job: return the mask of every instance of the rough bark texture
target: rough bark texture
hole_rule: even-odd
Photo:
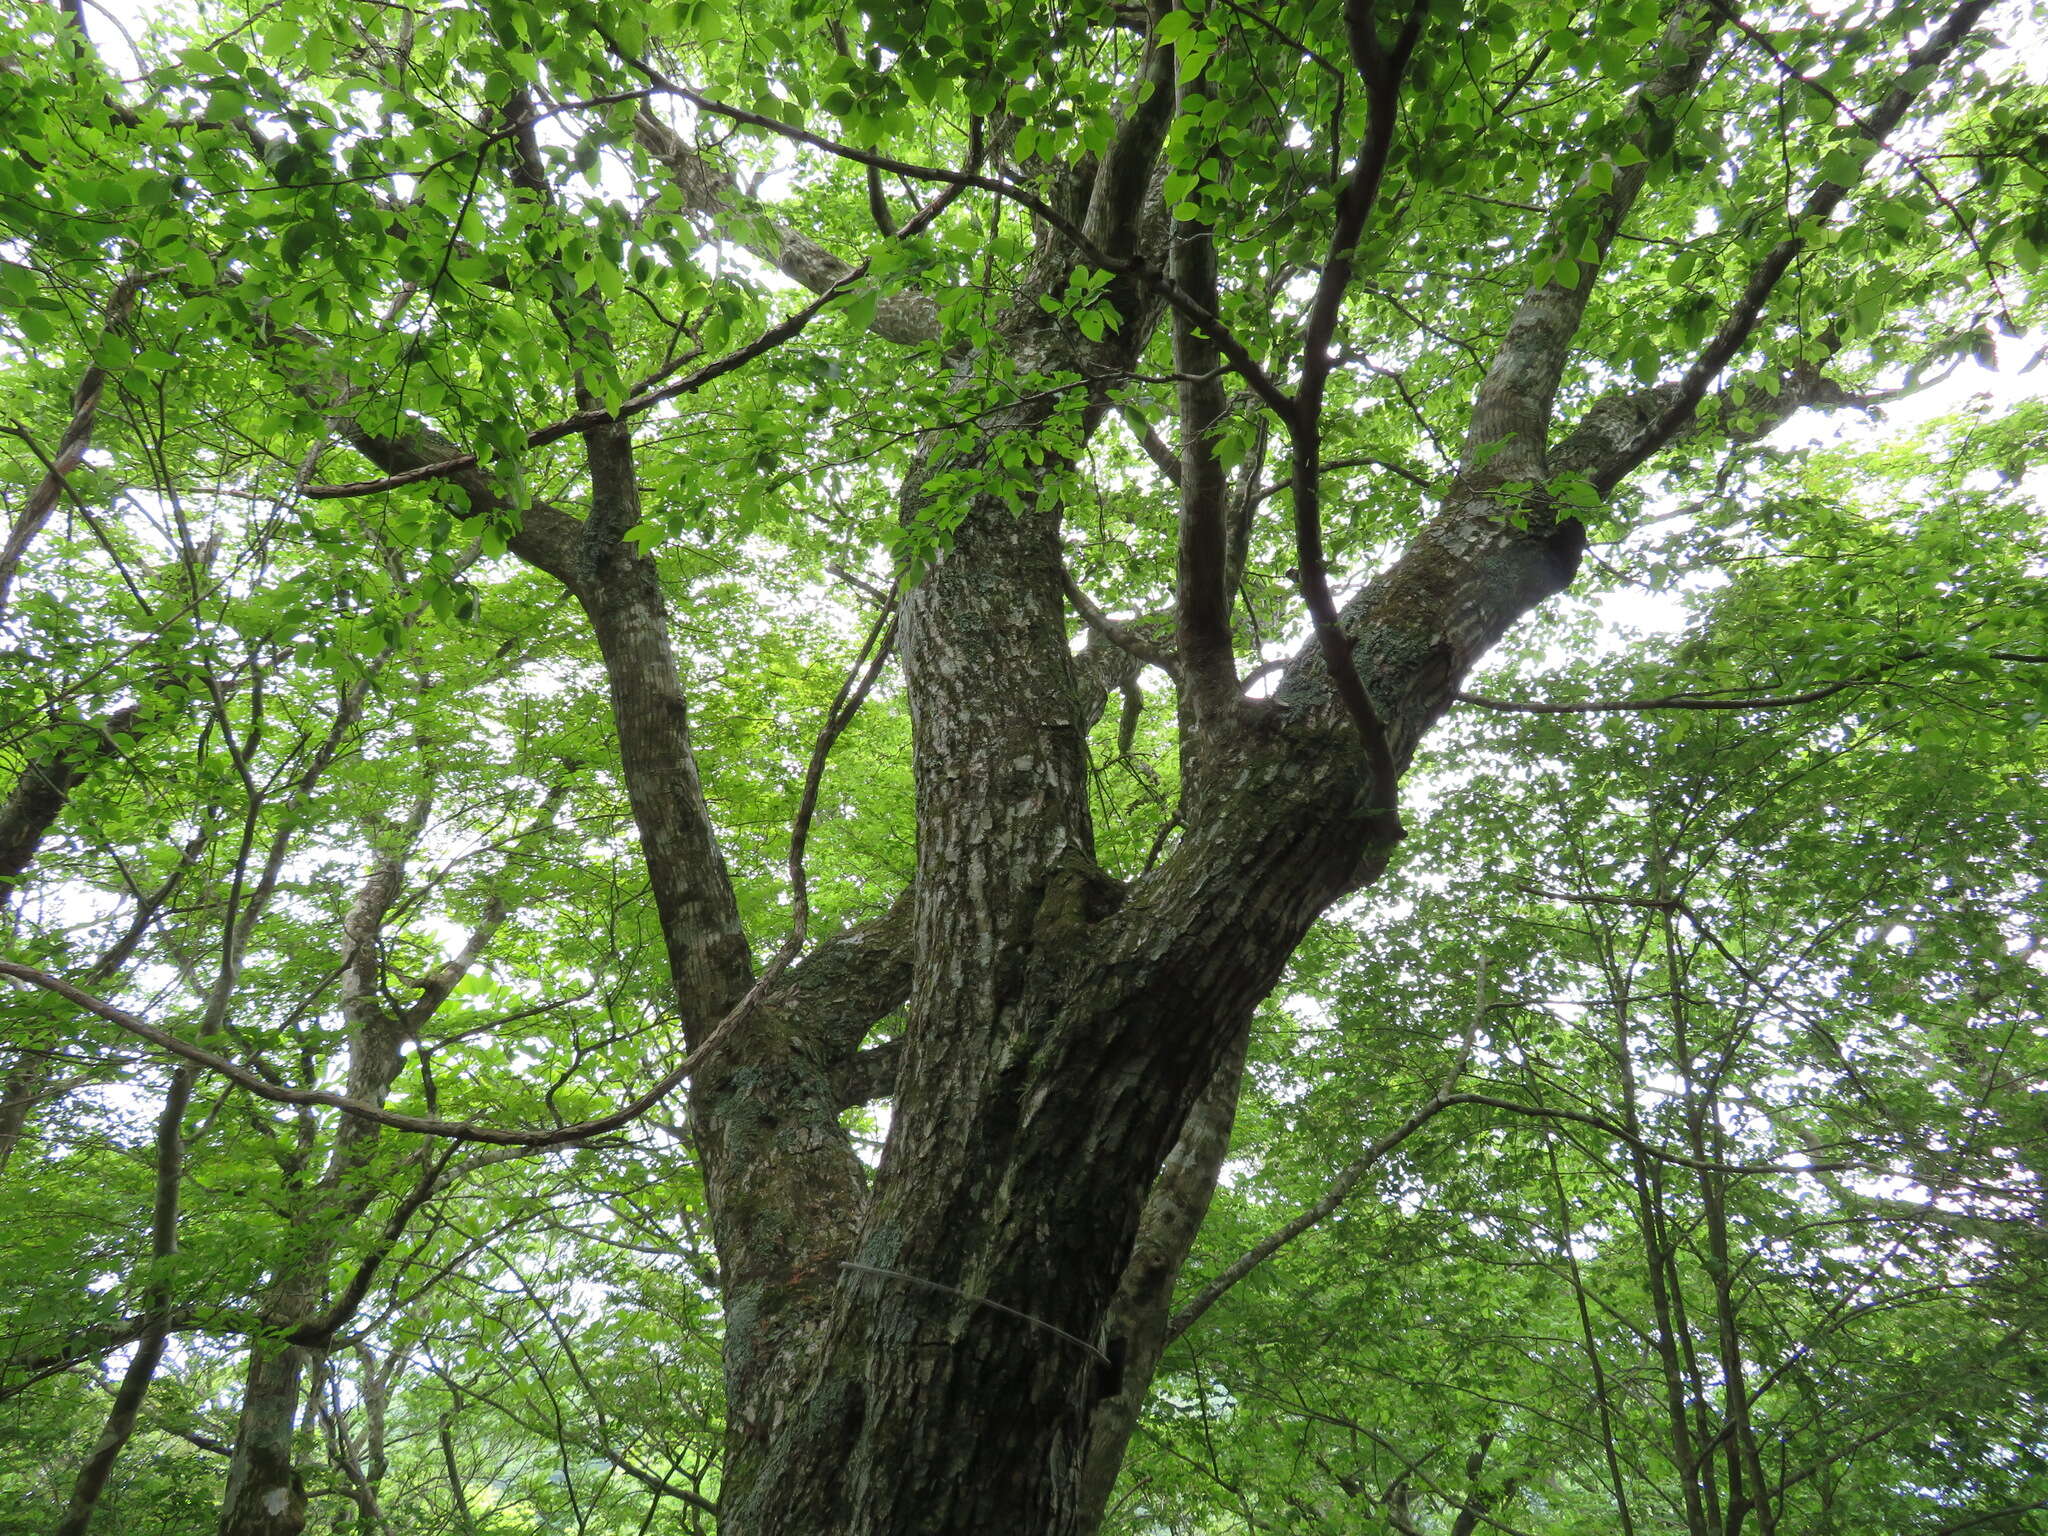
[[[1271,704],[1238,701],[1193,746],[1202,783],[1185,836],[1168,860],[1127,891],[1102,878],[1090,859],[1049,508],[971,507],[949,552],[905,608],[905,661],[916,727],[921,862],[910,1025],[891,1141],[800,1419],[772,1452],[771,1498],[730,1505],[728,1524],[743,1533],[845,1532],[871,1536],[1015,1529],[1065,1536],[1098,1518],[1101,1468],[1082,1486],[1091,1415],[1129,1387],[1106,1362],[1110,1318],[1137,1239],[1143,1196],[1189,1111],[1317,913],[1382,868],[1393,822],[1375,807],[1370,772],[1317,654],[1295,662]],[[1512,470],[1497,460],[1460,478],[1406,554],[1350,604],[1341,620],[1397,764],[1404,767],[1472,664],[1523,614],[1570,582],[1583,535],[1540,503],[1517,522],[1502,518],[1494,491]],[[1572,336],[1548,293],[1482,395],[1496,405],[1518,396],[1527,414],[1512,423],[1479,412],[1474,442],[1535,431],[1514,462],[1540,483],[1553,396]],[[1030,361],[1049,365],[1056,345],[1028,332],[1005,339]],[[1676,66],[1697,77],[1703,45]],[[1618,223],[1633,186],[1609,210]]]

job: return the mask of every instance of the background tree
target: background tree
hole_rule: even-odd
[[[1961,653],[1779,709],[1644,708],[1675,659],[1655,641],[1649,654],[1589,667],[1534,714],[1489,710],[1466,720],[1465,775],[1369,939],[1301,958],[1337,975],[1302,995],[1335,1001],[1273,1022],[1266,1110],[1246,1114],[1237,1152],[1262,1170],[1223,1193],[1196,1257],[1160,1388],[1172,1412],[1134,1454],[1132,1529],[1155,1507],[1316,1519],[1451,1530],[1475,1504],[1519,1529],[1805,1530],[2027,1528],[2039,1490],[2037,1401],[2023,1342],[2041,1295],[2032,1178],[2020,1149],[2041,1007],[2026,862],[2040,835],[2030,740],[2010,730],[2036,690]],[[1971,547],[2015,575],[2031,556],[1996,533],[2025,503],[1979,470],[1960,423],[1951,464],[1926,489],[1948,512],[1941,531],[1887,490],[1888,528],[1865,522],[1857,592],[1835,594],[1848,650],[1861,631],[1910,648],[1894,603],[1937,541],[1974,527]],[[1740,578],[1697,601],[1702,625],[1674,648],[1703,684],[1724,664],[1750,676],[1756,612],[1817,578],[1775,527],[1772,495],[1741,494],[1713,520],[1748,552]],[[1796,452],[1755,490],[1801,484],[1838,508],[1875,491],[1868,456]],[[1973,612],[1975,643],[1995,647],[2032,620],[1995,602]],[[1965,1480],[1918,1477],[1957,1438],[1986,1451]],[[1345,1147],[1341,1177],[1254,1149]],[[1944,739],[1941,774],[1924,770],[1930,732]],[[1240,1275],[1241,1255],[1272,1247],[1266,1266]],[[1444,996],[1448,960],[1474,980]]]
[[[10,481],[7,1193],[24,1286],[9,1317],[9,1387],[36,1424],[9,1473],[71,1526],[163,1518],[217,1481],[228,1534],[355,1530],[1086,1531],[1100,1525],[1154,1376],[1165,1477],[1148,1461],[1114,1518],[1138,1525],[1766,1531],[1926,1516],[2023,1530],[2039,1493],[2032,1383],[2036,412],[1857,460],[1786,455],[1769,434],[1807,408],[1868,410],[2037,316],[2043,105],[2001,43],[2039,18],[1968,1],[1825,18],[1718,5],[347,9],[297,1],[170,16],[103,55],[78,12],[17,16],[1,109]],[[1641,582],[1695,593],[1696,627],[1601,696],[1437,732],[1490,655],[1512,704],[1599,655],[1596,609],[1559,603]],[[1266,1321],[1261,1353],[1219,1348],[1223,1320],[1273,1282],[1376,1337],[1402,1327],[1404,1360]],[[1329,1093],[1285,1053],[1294,1029],[1326,1019],[1346,1049]],[[1251,1090],[1219,1231],[1175,1296]],[[103,1413],[76,1367],[119,1360]]]

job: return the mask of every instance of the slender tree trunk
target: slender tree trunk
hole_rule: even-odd
[[[143,1403],[165,1348],[174,1298],[167,1269],[176,1252],[184,1153],[183,1122],[196,1077],[196,1068],[180,1067],[173,1071],[156,1136],[150,1272],[144,1288],[146,1312],[151,1323],[136,1344],[98,1440],[76,1478],[65,1511],[56,1528],[56,1536],[84,1536],[115,1465],[133,1432]]]
[[[461,1536],[474,1536],[477,1528],[457,1459],[449,1419],[443,1418],[437,1426],[437,1439]]]
[[[389,1529],[377,1486],[381,1476],[381,1406],[377,1401],[380,1390],[370,1369],[359,1379],[360,1395],[371,1430],[371,1454],[368,1458],[359,1451],[334,1391],[336,1379],[331,1355],[318,1358],[309,1392],[325,1435],[329,1462],[345,1479],[358,1512],[354,1536],[384,1536]]]
[[[1678,1309],[1677,1276],[1672,1265],[1658,1171],[1638,1147],[1629,1148],[1629,1171],[1642,1250],[1645,1281],[1652,1309],[1655,1345],[1664,1389],[1666,1426],[1672,1462],[1678,1477],[1688,1536],[1710,1536],[1714,1525],[1701,1486],[1703,1431],[1696,1436],[1688,1404],[1686,1375],[1681,1354],[1685,1323]],[[1611,1048],[1620,1078],[1620,1119],[1629,1134],[1640,1142],[1643,1132],[1638,1105],[1639,1097],[1625,1011],[1620,1017]],[[1618,996],[1624,995],[1625,977],[1609,955],[1608,983]]]
[[[790,1028],[771,1007],[755,1012],[753,1025],[691,1082],[691,1107],[720,1269],[728,1334],[724,1355],[728,1426],[722,1497],[743,1500],[792,1394],[792,1373],[812,1352],[865,1195],[866,1175],[841,1124],[828,1042]],[[621,541],[598,545],[587,571],[565,571],[589,617],[605,663],[621,762],[655,895],[687,1037],[699,1044],[750,988],[752,965],[730,882],[698,780],[686,703],[670,638],[667,604],[654,563]],[[614,499],[592,513],[621,531],[639,520],[629,452],[622,433],[592,436],[593,481]]]
[[[245,1397],[221,1517],[221,1536],[290,1536],[304,1524],[304,1497],[291,1458],[303,1368],[356,1313],[384,1258],[412,1216],[436,1190],[447,1162],[428,1160],[347,1283],[329,1300],[334,1262],[344,1240],[384,1190],[376,1174],[382,1139],[376,1123],[345,1115],[337,1122],[324,1169],[311,1189],[302,1188],[293,1232],[262,1309],[267,1334],[253,1346],[245,1378]],[[359,1103],[382,1106],[404,1066],[403,1044],[416,1036],[460,983],[508,917],[507,905],[493,897],[458,952],[426,978],[415,1001],[396,1012],[387,1005],[379,961],[383,926],[401,891],[406,855],[428,821],[432,803],[430,782],[416,795],[409,822],[372,855],[371,866],[343,919],[338,995],[347,1033],[346,1096]],[[383,1402],[387,1379],[370,1349],[359,1347],[371,1441],[367,1466],[348,1469],[367,1519],[375,1508],[384,1464]],[[549,827],[567,786],[557,784],[508,853]]]
[[[742,1502],[813,1358],[866,1195],[866,1175],[841,1124],[837,1073],[867,1027],[899,1003],[908,987],[908,946],[896,917],[826,943],[791,970],[691,1079],[690,1106],[724,1292],[727,1431],[721,1496],[732,1506]],[[592,486],[591,516],[580,520],[544,502],[519,508],[512,553],[562,583],[584,609],[603,660],[618,750],[687,1043],[700,1046],[751,986],[753,961],[697,771],[687,702],[670,637],[667,599],[656,564],[623,538],[641,516],[629,431],[608,425],[584,435]],[[350,426],[352,442],[372,461],[394,473],[452,457],[454,446],[422,430],[401,438],[376,436]],[[511,514],[499,487],[479,471],[456,476],[474,507]]]
[[[1722,1483],[1709,1449],[1716,1440],[1708,1397],[1708,1378],[1701,1366],[1684,1290],[1684,1278],[1678,1267],[1678,1244],[1669,1232],[1670,1222],[1662,1203],[1661,1186],[1657,1186],[1657,1217],[1664,1278],[1662,1282],[1676,1330],[1677,1346],[1691,1411],[1692,1444],[1697,1450],[1692,1470],[1692,1484],[1703,1511],[1703,1532],[1710,1533],[1723,1529]]]
[[[1229,1144],[1241,1084],[1247,1040],[1242,1039],[1227,1053],[1188,1118],[1148,1197],[1131,1258],[1126,1266],[1106,1325],[1112,1391],[1093,1405],[1080,1477],[1078,1530],[1092,1533],[1105,1516],[1119,1470],[1170,1335],[1173,1294],[1182,1267],[1207,1214]]]
[[[1775,1536],[1776,1524],[1753,1423],[1734,1292],[1726,1206],[1727,1174],[1703,1168],[1698,1177],[1708,1246],[1707,1261],[1714,1302],[1715,1342],[1725,1404],[1729,1492],[1726,1531],[1735,1536],[1748,1512],[1754,1510],[1762,1536]],[[1663,916],[1662,940],[1671,1005],[1675,1053],[1685,1091],[1686,1136],[1695,1158],[1724,1159],[1727,1151],[1715,1103],[1722,1073],[1710,1063],[1704,1083],[1698,1081],[1687,991],[1688,974],[1676,915],[1667,908]],[[1656,870],[1660,895],[1665,882],[1661,861]]]
[[[1619,1460],[1612,1404],[1603,1360],[1591,1318],[1584,1279],[1574,1246],[1575,1234],[1570,1218],[1570,1209],[1557,1160],[1555,1142],[1546,1123],[1543,1133],[1547,1168],[1557,1205],[1559,1237],[1564,1253],[1600,1423],[1601,1441],[1621,1536],[1634,1536],[1635,1525]],[[1491,1440],[1490,1435],[1477,1452],[1481,1463]]]
[[[377,1196],[377,1183],[368,1174],[381,1140],[375,1123],[342,1116],[323,1172],[315,1187],[301,1191],[302,1203],[261,1311],[267,1334],[253,1341],[245,1374],[244,1393],[219,1524],[220,1536],[296,1536],[304,1527],[307,1509],[303,1481],[293,1461],[303,1374],[314,1352],[290,1337],[322,1317],[335,1255],[343,1236]],[[379,852],[342,922],[340,1002],[349,1033],[346,1092],[358,1102],[382,1105],[402,1066],[403,1022],[385,1012],[378,999],[378,936],[401,884],[404,849],[425,822],[430,800],[421,793],[400,847]]]
[[[115,1465],[132,1434],[143,1402],[161,1359],[167,1336],[161,1329],[154,1329],[139,1340],[116,1393],[100,1437],[75,1480],[65,1511],[56,1528],[55,1536],[84,1536]]]

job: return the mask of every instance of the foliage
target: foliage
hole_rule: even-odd
[[[13,7],[0,80],[0,486],[12,532],[0,577],[0,884],[5,956],[234,1064],[239,1087],[14,971],[1,995],[0,1534],[55,1526],[132,1362],[170,1340],[92,1524],[107,1534],[201,1529],[266,1410],[305,1486],[308,1530],[412,1536],[710,1532],[765,1436],[733,1394],[832,1282],[789,1257],[827,1218],[716,1163],[783,1142],[774,1053],[585,1136],[738,1017],[689,990],[658,815],[698,794],[754,975],[890,928],[959,767],[919,761],[935,707],[888,655],[985,529],[1040,526],[1077,608],[1053,615],[1085,767],[1088,890],[1138,891],[1198,845],[1215,794],[1194,667],[1174,627],[1204,456],[1234,508],[1224,640],[1232,704],[1280,720],[1328,676],[1305,616],[1303,441],[1359,665],[1405,651],[1366,582],[1454,513],[1517,549],[1589,551],[1568,596],[1457,662],[1401,742],[1405,842],[1370,896],[1335,892],[1256,1016],[1233,1139],[1105,1530],[1450,1533],[2048,1531],[2043,1113],[2044,407],[2002,384],[1913,430],[1820,431],[2037,344],[2048,233],[2048,93],[2013,56],[2044,18],[2014,3],[1936,63],[1903,69],[1948,14],[1919,4],[1742,12],[1716,4],[1425,4],[1382,184],[1354,252],[1330,244],[1373,141],[1368,61],[1401,21],[1366,6],[933,3],[870,14],[811,5],[500,0],[429,8],[205,0],[117,41],[100,12]],[[832,1107],[866,1194],[915,1165],[891,1086],[919,1005],[903,984],[823,1075],[881,1073]],[[650,570],[680,732],[636,758],[632,732],[662,717],[605,605]],[[1076,244],[1148,111],[1163,146],[1125,201],[1163,210],[1126,250]],[[1530,445],[1480,419],[1518,345],[1555,354]],[[1017,865],[988,883],[1039,900],[987,944],[1049,944],[1062,865]],[[1169,239],[1214,247],[1213,312],[1164,320]],[[1683,417],[1648,432],[1790,249]],[[527,1147],[412,1133],[423,1119],[525,1134]],[[1329,1209],[1245,1273],[1232,1263],[1320,1200]],[[1024,539],[990,586],[1052,589]],[[1365,805],[1375,775],[1346,756],[1330,806]],[[1302,352],[1326,290],[1342,301],[1325,355]],[[1320,417],[1273,403],[1321,366]],[[1867,118],[1900,91],[1915,111],[1876,143]],[[368,1131],[333,1095],[415,1121]],[[993,1214],[957,1213],[963,1254]],[[1051,778],[1025,757],[1012,803]]]

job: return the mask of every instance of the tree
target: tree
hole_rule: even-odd
[[[85,1527],[174,1334],[233,1341],[241,1379],[220,1529],[241,1536],[305,1527],[307,1427],[318,1420],[361,1529],[391,1524],[336,1380],[381,1401],[389,1333],[447,1394],[434,1434],[459,1529],[491,1523],[462,1468],[495,1452],[450,1425],[498,1387],[407,1307],[545,1252],[532,1227],[630,1126],[673,1161],[709,1226],[723,1379],[716,1477],[685,1485],[551,1408],[561,1487],[587,1525],[579,1465],[634,1479],[732,1534],[1094,1529],[1170,1332],[1173,1289],[1222,1169],[1252,1022],[1320,915],[1381,879],[1404,837],[1401,784],[1476,665],[1665,496],[1713,492],[1798,410],[1857,408],[2037,315],[2041,95],[1997,59],[2008,16],[1983,2],[1832,19],[1680,6],[933,7],[887,16],[705,4],[347,11],[286,0],[162,25],[118,81],[72,12],[31,12],[3,73],[17,484],[2,578],[19,628],[4,876],[16,898],[8,1113],[40,1118],[36,1183],[108,1167],[106,1200],[150,1214],[47,1367],[136,1345],[71,1520]],[[1742,680],[1796,692],[1849,688],[1903,666],[2025,667],[2032,651],[1965,623],[1890,649],[1804,648],[1799,620]],[[1737,1158],[1706,1076],[1679,1119],[1710,1226]],[[1498,1430],[1475,1425],[1459,1521],[1484,1519]],[[1760,1447],[1731,1402],[1726,1489],[1758,1487]],[[157,1093],[151,1141],[117,1094],[66,1092],[62,1074]],[[520,1216],[517,1242],[461,1214],[476,1201]],[[1547,1164],[1550,1222],[1573,1220],[1564,1164]],[[1650,1276],[1677,1261],[1639,1199]],[[886,1147],[871,1168],[858,1141],[887,1101]]]
[[[1771,710],[1621,710],[1680,666],[1752,674],[1761,614],[1820,579],[1798,556],[1819,523],[1779,523],[1770,497],[1739,496],[1712,517],[1713,534],[1749,551],[1736,581],[1699,599],[1704,624],[1681,642],[1582,666],[1592,698],[1552,697],[1541,712],[1467,712],[1457,761],[1493,766],[1450,789],[1418,858],[1391,875],[1368,941],[1333,931],[1294,975],[1328,1012],[1266,1021],[1271,1104],[1249,1106],[1233,1159],[1260,1172],[1223,1195],[1194,1254],[1163,1373],[1169,1412],[1134,1453],[1134,1501],[1284,1523],[1304,1509],[1333,1527],[1448,1530],[1476,1504],[1519,1529],[1942,1530],[1996,1512],[2021,1531],[2039,1495],[2038,1420],[2022,1343],[2041,1295],[2029,1220],[2034,1180],[1998,1143],[2024,1139],[2041,976],[2011,939],[2033,928],[2020,861],[2038,836],[2033,742],[2004,728],[2013,678],[1942,667]],[[1934,540],[2015,573],[2026,548],[1993,535],[2015,508],[1994,479],[1970,495],[1976,451],[1950,438],[1947,466],[1920,493],[1947,513],[1925,522],[1863,455],[1798,451],[1769,467],[1769,480],[1843,512],[1883,484],[1885,522],[1837,522],[1864,542],[1831,644],[1910,644],[1894,602],[1919,582]],[[2025,620],[1995,601],[1972,616],[1980,631]],[[1968,1473],[1929,1468],[1960,1444]],[[1940,737],[1943,772],[1929,775],[1922,752]],[[1326,1161],[1349,1161],[1321,1201]]]

